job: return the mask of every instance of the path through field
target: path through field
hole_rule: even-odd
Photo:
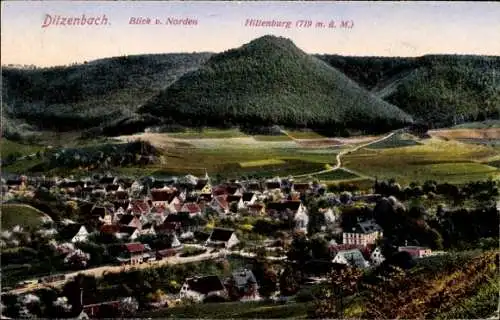
[[[321,174],[325,173],[332,172],[341,168],[346,171],[363,177],[370,178],[370,177],[363,175],[353,171],[346,168],[342,168],[342,156],[349,154],[356,151],[360,149],[376,143],[381,142],[391,137],[397,133],[401,130],[396,130],[378,139],[359,145],[358,145],[353,148],[346,150],[340,151],[336,156],[336,163],[334,167],[327,169],[315,172],[304,174],[293,176],[295,178],[308,177],[306,176]],[[289,137],[294,140],[298,140],[289,135],[285,130],[281,130],[281,132]]]

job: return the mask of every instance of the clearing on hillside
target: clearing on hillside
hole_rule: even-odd
[[[1,224],[2,230],[8,230],[17,225],[18,225],[26,229],[32,230],[39,226],[43,223],[42,218],[44,217],[48,217],[46,214],[31,206],[23,204],[2,204],[0,208],[1,208]]]

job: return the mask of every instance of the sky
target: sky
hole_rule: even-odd
[[[173,1],[169,2],[71,1],[3,1],[1,21],[1,64],[33,64],[39,66],[61,65],[115,56],[150,53],[193,52],[219,52],[242,45],[258,37],[270,34],[289,38],[305,52],[363,56],[419,56],[427,54],[461,54],[500,55],[500,3],[490,2],[278,2],[251,1],[227,2],[204,2]],[[48,14],[54,23],[58,17],[106,17],[108,21],[106,25],[61,25],[49,24]],[[274,27],[245,27],[246,19],[262,20],[291,21],[292,28]],[[197,20],[197,24],[187,26],[166,24],[168,18]],[[137,17],[150,18],[153,24],[130,24],[130,20]],[[327,28],[332,19],[338,27],[343,20],[350,28]],[[309,20],[313,25],[308,28],[300,27],[300,20]],[[325,22],[325,27],[315,27],[316,22]],[[154,24],[157,18],[163,24]]]

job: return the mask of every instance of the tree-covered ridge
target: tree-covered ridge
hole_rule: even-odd
[[[290,40],[271,36],[265,36],[238,48],[213,56],[197,70],[186,74],[142,108],[141,112],[163,117],[168,120],[176,120],[187,125],[274,124],[281,124],[294,127],[328,128],[340,132],[345,129],[356,129],[364,131],[382,130],[403,125],[411,121],[411,117],[397,108],[376,98],[339,72],[322,61],[301,51]]]
[[[380,96],[412,115],[415,120],[423,121],[433,127],[442,127],[459,124],[463,122],[499,118],[500,114],[500,56],[440,55],[431,55],[413,58],[353,57],[344,57],[333,55],[317,56],[340,70],[366,88],[375,93],[385,91]]]
[[[207,53],[197,54],[170,54],[125,56],[98,60],[80,65],[65,67],[57,67],[27,70],[5,67],[2,71],[2,92],[3,100],[6,106],[4,110],[11,118],[20,118],[43,129],[73,130],[98,126],[107,121],[130,115],[145,101],[186,72],[195,69],[211,55]]]

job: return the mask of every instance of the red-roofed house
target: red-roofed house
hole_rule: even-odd
[[[199,205],[195,203],[185,203],[182,207],[180,211],[181,212],[188,212],[191,217],[198,215],[201,215],[201,209]]]
[[[150,213],[151,208],[147,202],[140,200],[133,200],[135,201],[131,201],[127,210],[128,211],[135,215],[141,215]]]
[[[210,204],[211,207],[219,213],[219,215],[225,215],[229,213],[229,204],[226,199],[228,197],[225,195],[220,195],[214,197]]]
[[[142,263],[144,258],[144,254],[146,250],[144,244],[140,243],[129,243],[124,245],[124,250],[123,254],[119,257],[117,258],[120,263],[124,264],[128,263],[133,264]]]
[[[155,206],[168,206],[168,205],[176,195],[176,190],[174,189],[166,188],[166,187],[162,189],[155,189],[151,190],[151,195],[152,205]]]

